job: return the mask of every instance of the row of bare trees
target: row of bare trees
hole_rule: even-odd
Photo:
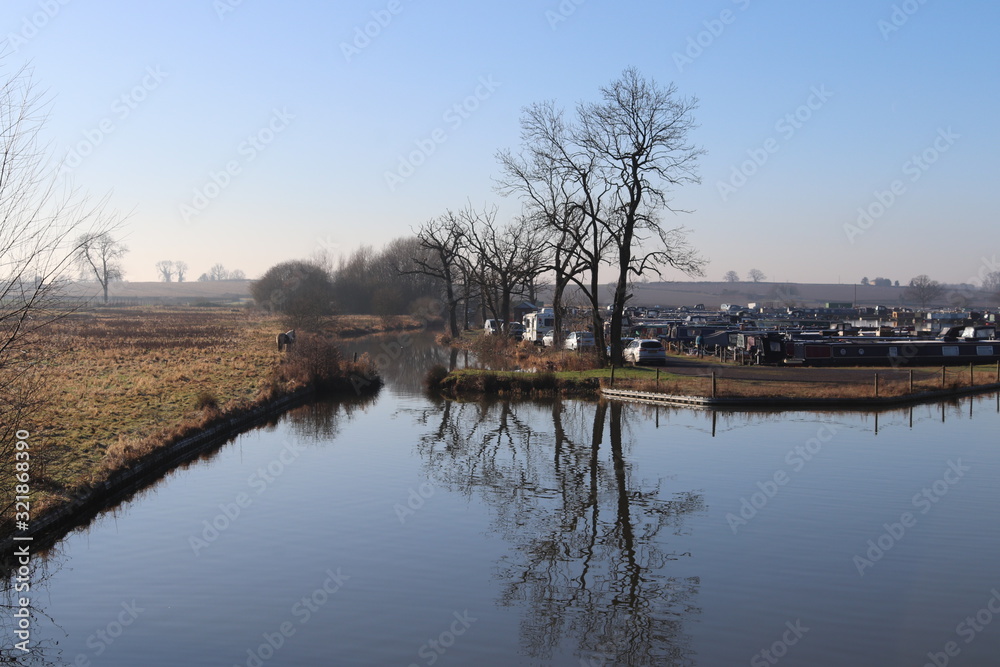
[[[751,269],[747,275],[747,281],[756,283],[761,282],[767,279],[767,277],[763,272],[758,269]],[[724,276],[724,281],[730,283],[740,282],[740,278],[737,272],[730,270]]]
[[[534,300],[536,278],[545,271],[543,244],[545,231],[522,216],[507,224],[498,223],[496,207],[487,207],[480,211],[470,205],[459,211],[450,211],[422,225],[416,233],[420,252],[413,255],[408,267],[401,267],[402,273],[426,275],[440,280],[443,285],[444,301],[447,307],[449,329],[452,336],[460,334],[458,307],[464,303],[463,325],[468,322],[470,305],[475,298],[493,318],[509,321],[513,298],[518,294]]]
[[[620,332],[633,278],[671,266],[689,275],[700,275],[705,262],[688,242],[685,228],[663,226],[662,214],[682,212],[671,204],[670,191],[680,185],[699,182],[695,164],[703,151],[689,142],[696,100],[679,96],[674,85],[664,88],[644,78],[634,69],[626,69],[621,77],[602,89],[600,102],[578,104],[571,115],[549,100],[525,108],[520,121],[522,144],[519,151],[502,150],[496,155],[503,171],[496,188],[501,195],[518,197],[523,205],[522,213],[507,225],[497,224],[495,210],[449,212],[424,224],[416,232],[425,256],[415,259],[415,269],[443,280],[452,333],[457,335],[457,308],[476,289],[493,316],[509,321],[511,295],[519,290],[534,297],[534,282],[543,274],[551,275],[557,336],[561,330],[562,303],[566,290],[574,285],[590,304],[597,349],[604,351],[604,312],[601,307],[601,271],[608,271],[614,280],[609,330]],[[611,335],[612,363],[621,363],[621,337]]]
[[[335,262],[325,255],[318,258],[332,280],[333,302],[339,312],[381,315],[401,315],[421,310],[421,303],[432,299],[437,295],[439,287],[431,277],[405,272],[411,257],[420,257],[422,252],[416,239],[412,237],[401,237],[391,241],[379,250],[369,246],[362,246],[346,257],[341,257]]]
[[[162,260],[155,265],[158,275],[163,282],[184,282],[187,278],[187,274],[189,267],[187,263],[183,261]],[[239,280],[245,280],[246,276],[244,272],[238,269],[230,271],[221,263],[217,263],[206,272],[201,274],[197,280],[201,282],[210,281]]]

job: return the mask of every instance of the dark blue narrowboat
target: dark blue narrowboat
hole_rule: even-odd
[[[1000,361],[1000,340],[996,340],[994,327],[965,327],[960,336],[955,330],[937,339],[852,337],[808,340],[801,339],[789,341],[786,347],[789,353],[785,363],[817,366],[837,366],[878,365],[895,367],[913,365],[948,365],[994,363]]]

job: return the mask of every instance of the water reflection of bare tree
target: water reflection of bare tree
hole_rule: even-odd
[[[31,559],[30,574],[18,579],[18,562],[14,561],[0,563],[2,569],[0,590],[0,665],[16,665],[26,667],[47,667],[66,664],[62,659],[62,649],[58,648],[59,641],[54,635],[65,633],[39,604],[47,597],[47,588],[50,578],[62,567],[63,561],[55,556],[47,559]],[[16,635],[19,628],[20,598],[30,599],[29,639]],[[25,640],[28,651],[23,651],[17,645]]]
[[[289,421],[293,432],[304,441],[324,443],[333,440],[339,432],[339,426],[342,419],[350,419],[358,409],[362,409],[374,403],[377,397],[370,395],[360,396],[323,398],[292,409],[283,416]]]
[[[572,651],[588,664],[657,665],[694,664],[683,622],[699,611],[693,603],[698,587],[697,579],[671,576],[670,563],[688,555],[671,551],[669,533],[681,533],[685,515],[705,509],[702,495],[685,491],[665,498],[660,481],[638,480],[628,459],[627,410],[620,404],[551,401],[516,404],[508,400],[474,403],[443,402],[425,421],[429,428],[420,445],[432,474],[455,491],[484,497],[495,513],[495,530],[512,544],[512,552],[498,563],[496,573],[503,586],[500,604],[526,607],[522,623],[522,651],[535,660],[548,660],[572,642]]]
[[[390,389],[412,393],[422,393],[427,370],[439,364],[450,371],[468,366],[470,362],[470,352],[437,345],[433,333],[427,331],[395,333],[342,341],[341,346],[344,357],[350,359],[355,354],[368,354],[375,365],[377,372]]]

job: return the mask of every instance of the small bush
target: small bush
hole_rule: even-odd
[[[476,337],[470,345],[470,349],[476,356],[481,366],[498,370],[507,370],[513,366],[512,361],[515,357],[518,342],[508,336],[502,335],[487,335],[483,334]]]
[[[195,396],[195,409],[202,410],[218,410],[218,401],[216,396],[209,390],[202,390]]]
[[[343,376],[341,370],[342,358],[338,347],[330,340],[316,334],[300,334],[290,349],[279,368],[289,380],[299,383],[323,386]]]
[[[448,370],[442,365],[438,364],[431,367],[426,374],[424,382],[426,387],[433,390],[439,388],[440,384],[448,374]]]

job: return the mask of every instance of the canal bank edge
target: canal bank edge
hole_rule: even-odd
[[[216,445],[220,446],[240,434],[281,415],[322,395],[322,391],[314,386],[306,386],[265,403],[256,405],[235,414],[224,415],[218,421],[194,434],[155,450],[133,465],[116,471],[105,480],[63,504],[57,506],[32,520],[30,530],[17,532],[21,542],[30,537],[33,552],[49,548],[76,528],[86,525],[101,512],[128,499],[131,495],[161,479],[164,474],[185,463],[190,462]],[[362,395],[376,392],[382,385],[377,377],[356,390]],[[0,550],[5,554],[11,552],[16,540],[13,534],[0,539]]]
[[[931,402],[955,397],[1000,391],[1000,382],[969,386],[961,386],[890,396],[874,396],[794,397],[780,391],[783,386],[794,385],[796,381],[774,381],[775,392],[767,396],[729,397],[671,394],[663,392],[649,392],[604,386],[606,378],[594,377],[565,379],[557,372],[517,372],[477,369],[473,372],[450,372],[434,384],[438,390],[452,398],[503,393],[513,394],[554,393],[572,396],[626,400],[667,405],[702,407],[770,407],[785,408],[818,407],[830,409],[891,408],[903,405]],[[824,369],[816,369],[820,374]]]
[[[896,396],[859,398],[855,397],[825,398],[789,397],[785,396],[763,397],[707,397],[660,394],[653,392],[646,392],[601,388],[601,396],[605,398],[664,405],[698,407],[755,407],[810,408],[816,407],[849,409],[868,408],[894,408],[903,405],[926,403],[954,397],[1000,391],[1000,382],[990,384],[929,391]]]

